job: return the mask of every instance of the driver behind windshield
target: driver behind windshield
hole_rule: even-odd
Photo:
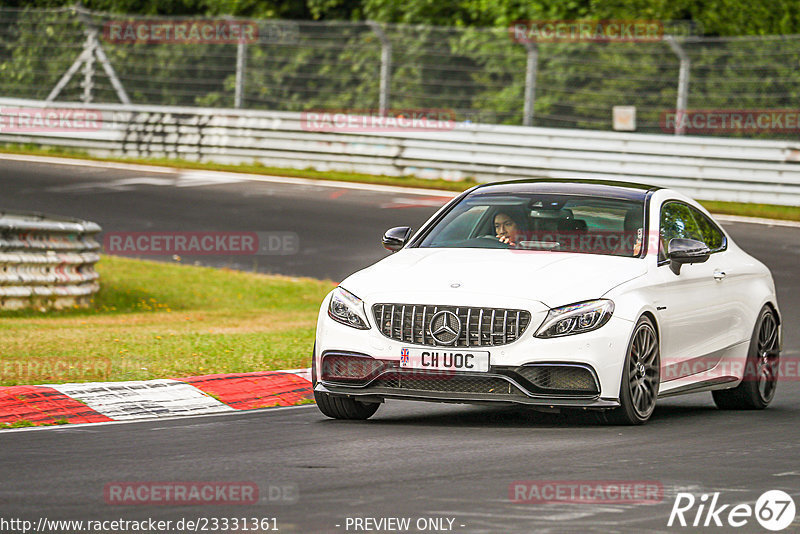
[[[510,210],[505,210],[497,213],[494,218],[494,223],[495,233],[498,240],[511,246],[516,246],[516,242],[523,238],[527,230],[527,226],[523,214]]]

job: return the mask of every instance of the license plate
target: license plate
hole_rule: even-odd
[[[490,353],[486,351],[475,351],[454,349],[448,350],[437,349],[401,348],[400,368],[427,370],[437,370],[483,372],[489,372]]]

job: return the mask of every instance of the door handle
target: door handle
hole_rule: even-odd
[[[722,281],[726,276],[726,272],[718,269],[714,271],[713,276],[716,281]]]

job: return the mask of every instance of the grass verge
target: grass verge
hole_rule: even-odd
[[[700,201],[701,204],[712,213],[761,218],[797,221],[800,221],[800,207],[792,206],[765,204],[752,204],[731,202],[713,201]]]
[[[5,145],[0,148],[0,153],[8,153],[53,156],[59,157],[151,165],[191,169],[216,170],[222,171],[339,181],[366,183],[457,191],[463,191],[479,183],[473,179],[456,182],[440,179],[423,179],[412,176],[404,176],[400,177],[331,171],[319,171],[312,169],[294,169],[275,167],[268,167],[257,163],[236,165],[211,163],[202,163],[176,159],[158,158],[149,158],[94,157],[85,152],[57,147],[41,147],[34,145]],[[701,204],[714,213],[775,219],[800,221],[800,207],[779,205],[713,201],[701,201]]]
[[[39,426],[53,426],[64,425],[69,424],[68,420],[64,419],[58,419],[51,423],[43,422],[45,423],[35,423],[29,420],[24,419],[20,419],[11,423],[0,423],[0,430],[4,430],[9,429],[30,427]]]
[[[4,347],[0,367],[0,385],[135,380],[189,376],[202,374],[248,372],[309,367],[319,304],[335,284],[330,281],[276,276],[107,256],[96,265],[103,285],[91,309],[74,309],[43,313],[30,310],[1,312],[0,346]]]

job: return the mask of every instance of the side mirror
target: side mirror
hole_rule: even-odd
[[[390,251],[395,252],[401,249],[407,242],[411,234],[411,228],[403,226],[404,227],[397,227],[387,230],[383,236],[381,241],[383,246]]]
[[[704,242],[691,239],[674,238],[669,241],[668,248],[668,257],[670,261],[670,268],[675,275],[680,275],[681,266],[684,264],[702,263],[708,260],[710,255],[710,250]]]

